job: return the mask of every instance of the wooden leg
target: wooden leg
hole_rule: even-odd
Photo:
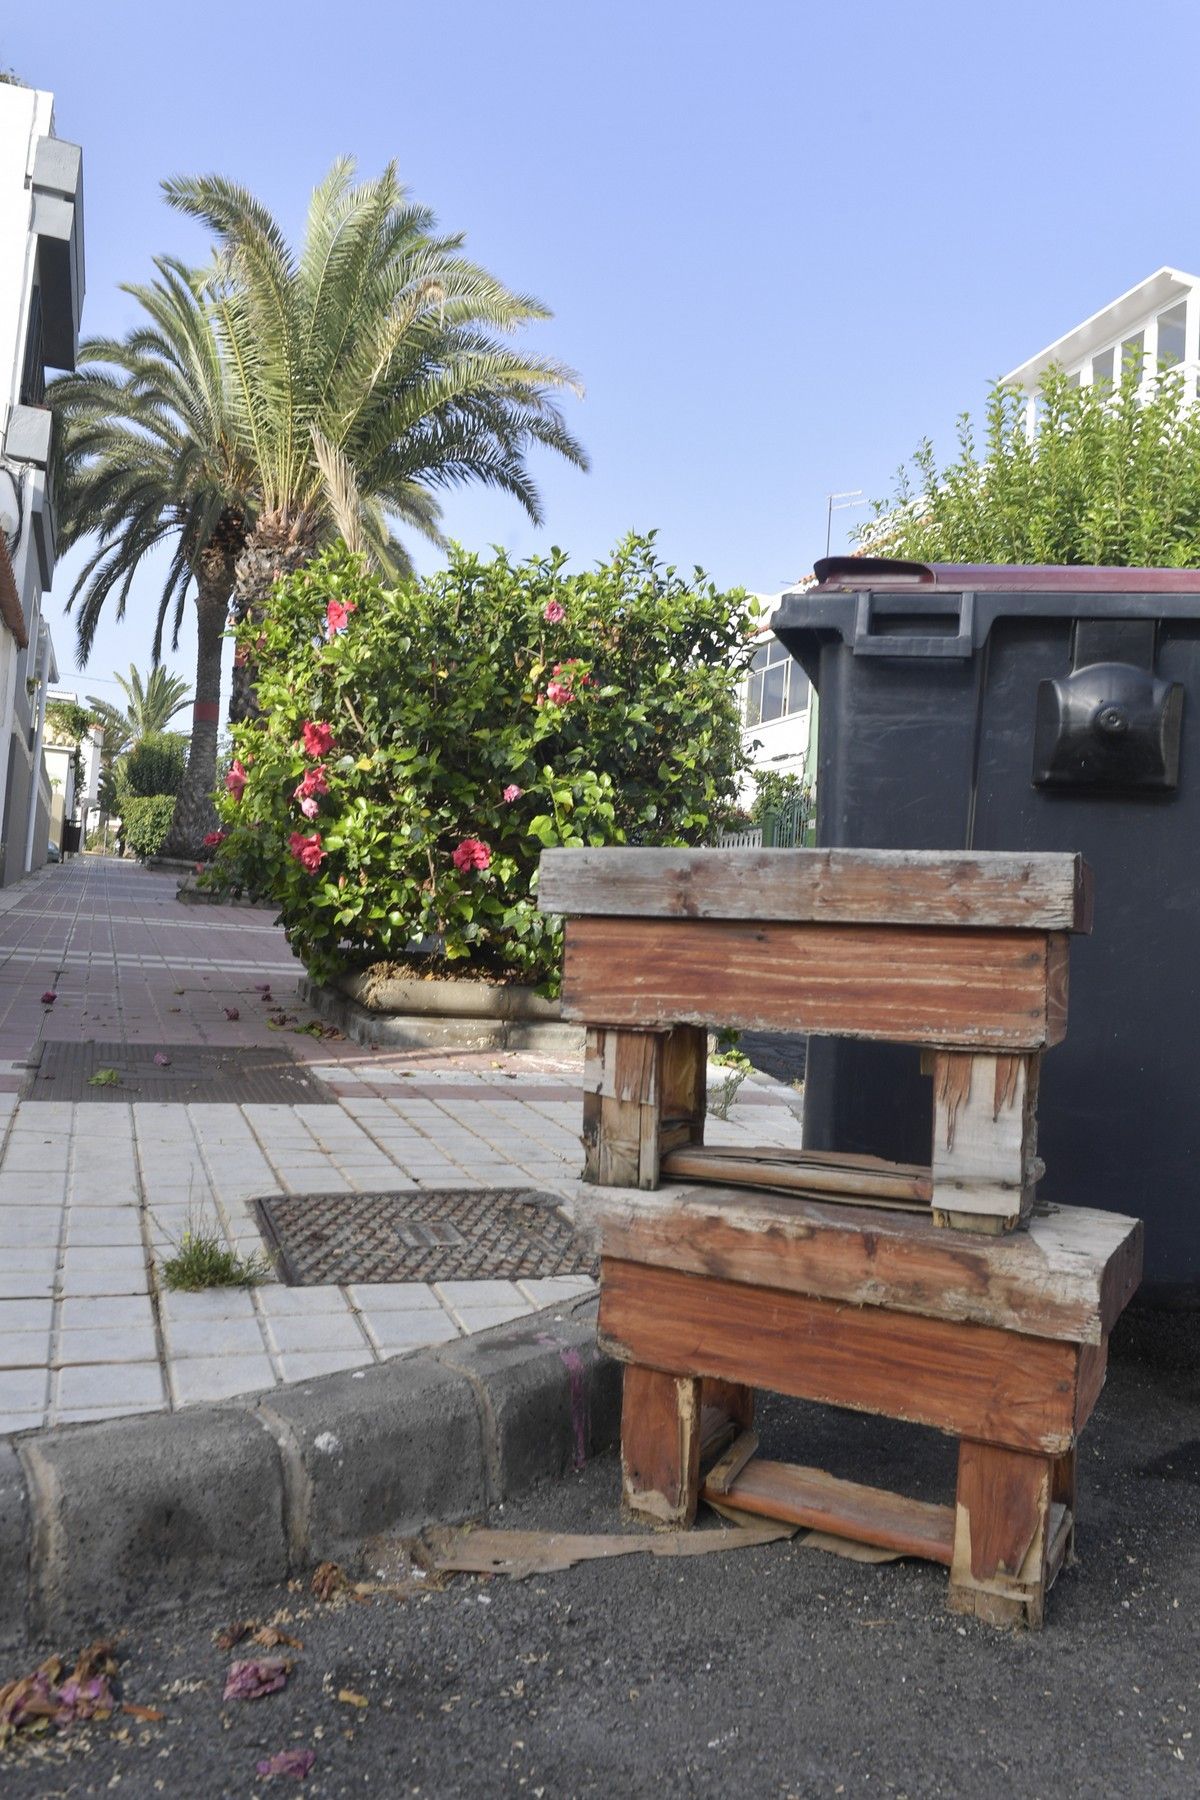
[[[677,1377],[636,1365],[625,1366],[621,1434],[622,1496],[625,1507],[636,1516],[660,1525],[689,1526],[694,1522],[698,1503],[701,1432],[700,1379],[691,1377]]]
[[[1076,1477],[1076,1450],[1072,1449],[1053,1460],[1051,1478],[1051,1506],[1062,1506],[1070,1517],[1061,1551],[1060,1567],[1075,1563]]]
[[[954,1545],[948,1599],[951,1611],[972,1614],[991,1623],[1042,1625],[1048,1564],[1054,1459],[963,1439],[959,1451]]]
[[[755,1396],[754,1389],[745,1385],[706,1376],[702,1381],[701,1402],[701,1460],[705,1461],[721,1453],[733,1439],[753,1427]]]

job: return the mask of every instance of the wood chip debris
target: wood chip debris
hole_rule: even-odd
[[[793,1537],[799,1527],[788,1523],[759,1521],[732,1529],[671,1531],[630,1534],[577,1534],[515,1529],[467,1528],[438,1535],[430,1545],[434,1566],[440,1572],[503,1574],[519,1580],[531,1575],[564,1571],[581,1562],[641,1554],[663,1557],[686,1557],[758,1547]]]

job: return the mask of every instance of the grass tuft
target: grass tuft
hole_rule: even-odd
[[[173,1254],[162,1263],[162,1275],[169,1290],[190,1292],[223,1287],[248,1287],[267,1279],[272,1272],[270,1262],[261,1252],[248,1256],[229,1248],[216,1228],[189,1225]]]

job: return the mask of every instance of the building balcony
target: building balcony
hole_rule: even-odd
[[[43,343],[46,364],[53,368],[71,370],[75,368],[84,288],[84,251],[81,147],[46,135],[37,141],[32,170],[32,229],[38,240],[38,274],[41,291]]]

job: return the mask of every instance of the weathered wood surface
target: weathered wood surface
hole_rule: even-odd
[[[951,1611],[970,1614],[996,1624],[1025,1623],[1037,1628],[1042,1622],[1051,1546],[1052,1462],[1046,1457],[1027,1455],[994,1444],[963,1440],[959,1450],[954,1537],[948,1600]]]
[[[701,1498],[714,1496],[745,1513],[782,1520],[950,1566],[955,1538],[955,1513],[951,1507],[917,1501],[895,1493],[840,1479],[818,1469],[754,1458],[726,1485],[717,1485],[715,1469],[701,1489]]]
[[[1060,1040],[1065,1031],[1067,938],[1063,934],[877,926],[573,918],[566,924],[562,1017],[595,1025],[647,1028],[682,1023],[800,1032],[978,1050],[1038,1050]]]
[[[976,1214],[997,1218],[1012,1226],[1030,1212],[1043,1166],[1037,1158],[1037,1100],[1040,1065],[1039,1056],[995,1055],[940,1051],[932,1054],[933,1124],[932,1157],[932,1204],[935,1212],[960,1216]]]
[[[539,906],[545,912],[575,916],[599,915],[653,918],[962,926],[1058,932],[1091,930],[1092,873],[1080,856],[1060,853],[965,853],[815,849],[723,851],[635,848],[547,850],[540,861]]]
[[[1059,1456],[1074,1443],[1080,1349],[1071,1343],[866,1306],[861,1307],[606,1258],[603,1263],[598,1340],[618,1360],[683,1376],[715,1376],[829,1404],[933,1426],[954,1435]]]
[[[632,1513],[657,1524],[687,1526],[694,1522],[698,1500],[701,1439],[700,1380],[647,1367],[627,1367],[624,1373],[622,1412],[621,1453],[623,1503]]]
[[[654,1188],[660,1179],[660,1160],[665,1150],[702,1140],[704,1123],[706,1036],[702,1029],[686,1025],[670,1030],[644,1031],[592,1028],[587,1031],[584,1067],[583,1137],[586,1181],[633,1187]]]
[[[861,1307],[881,1307],[952,1322],[967,1321],[1005,1331],[1093,1346],[1100,1351],[1100,1381],[1107,1334],[1138,1286],[1142,1264],[1142,1225],[1138,1220],[1099,1210],[1051,1207],[1035,1212],[1025,1231],[997,1239],[942,1231],[925,1219],[788,1196],[679,1184],[641,1194],[609,1188],[588,1190],[586,1218],[599,1229],[604,1258],[643,1263],[765,1288],[778,1288]]]
[[[851,1203],[875,1202],[893,1208],[906,1206],[928,1214],[932,1193],[931,1171],[918,1165],[893,1163],[869,1155],[769,1147],[695,1146],[669,1152],[661,1161],[661,1175],[669,1179],[714,1181],[726,1185],[759,1187],[812,1196],[839,1196]]]
[[[753,1430],[747,1430],[740,1433],[708,1472],[704,1482],[704,1493],[709,1496],[725,1496],[748,1462],[756,1455],[759,1445],[759,1434]]]

